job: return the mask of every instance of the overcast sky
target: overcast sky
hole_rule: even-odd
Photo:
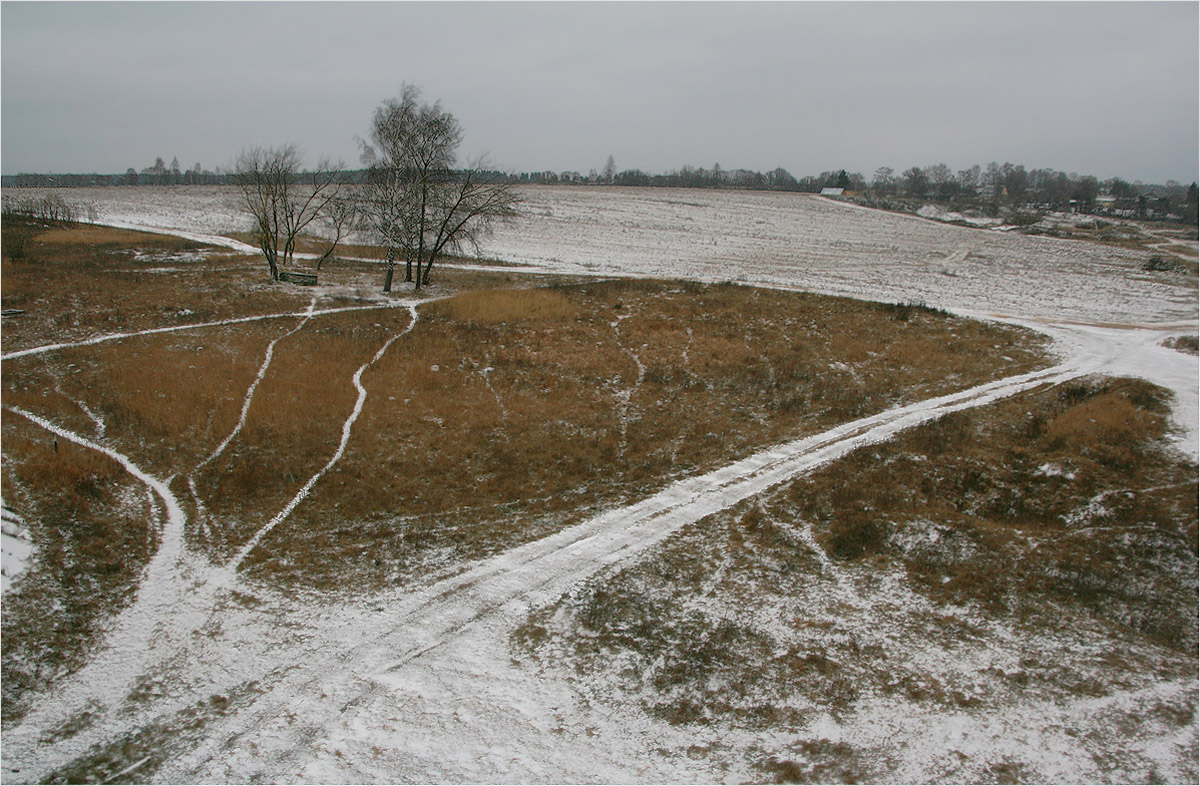
[[[373,109],[407,80],[458,116],[466,131],[462,154],[488,153],[497,166],[513,171],[601,169],[611,153],[618,168],[660,173],[686,165],[767,170],[782,166],[797,176],[844,168],[870,176],[876,168],[948,163],[954,170],[995,161],[1149,182],[1198,179],[1198,5],[1194,2],[947,3],[676,2],[56,3],[5,1],[0,8],[0,167],[6,175],[21,172],[121,172],[177,156],[183,168],[226,166],[245,145],[295,142],[312,157],[325,153],[357,167],[356,136],[365,136]]]

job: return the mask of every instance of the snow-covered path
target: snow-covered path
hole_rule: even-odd
[[[531,610],[555,601],[573,586],[613,564],[654,546],[682,527],[865,445],[888,439],[897,432],[960,409],[977,406],[1042,385],[1059,383],[1101,367],[1103,357],[1086,355],[1070,363],[889,411],[773,448],[707,474],[681,481],[637,504],[603,514],[580,525],[481,562],[467,572],[412,595],[402,596],[362,620],[353,636],[342,630],[340,639],[361,642],[350,650],[330,647],[300,666],[251,708],[216,729],[198,751],[158,773],[165,780],[237,781],[253,771],[255,778],[275,782],[388,780],[388,774],[401,780],[519,782],[529,779],[530,766],[545,767],[543,779],[573,781],[594,779],[600,762],[604,781],[707,780],[702,772],[644,771],[649,760],[628,758],[629,750],[614,749],[612,739],[592,740],[585,735],[548,736],[558,711],[571,703],[562,686],[551,686],[509,663],[508,635]],[[303,696],[302,727],[289,731],[308,740],[307,745],[280,744],[278,725],[271,723]],[[387,766],[370,753],[372,746],[386,752]],[[263,751],[279,749],[276,757],[264,758]],[[472,720],[461,717],[469,706]],[[446,735],[439,743],[430,733]]]
[[[374,310],[402,307],[408,307],[408,302],[401,300],[389,300],[384,302],[365,305],[318,309],[308,308],[304,310],[279,313],[273,313],[198,323],[188,323],[166,327],[106,334],[76,341],[56,343],[37,346],[0,355],[0,361],[6,361],[28,356],[65,349],[89,346],[141,336],[227,326],[245,323],[287,318],[308,317],[355,311]]]

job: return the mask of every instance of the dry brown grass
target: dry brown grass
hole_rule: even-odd
[[[873,554],[902,560],[916,582],[939,598],[971,600],[998,611],[1036,614],[1044,597],[1083,605],[1092,613],[1118,621],[1167,644],[1195,645],[1196,609],[1187,571],[1177,575],[1163,572],[1162,565],[1190,566],[1194,585],[1197,532],[1196,467],[1164,451],[1159,442],[1165,431],[1166,393],[1142,381],[1098,379],[1069,384],[1048,393],[1022,396],[979,413],[961,413],[915,430],[874,452],[863,451],[792,486],[799,515],[817,521],[823,532],[818,537],[833,556],[850,560]],[[897,550],[896,542],[933,513],[947,528],[937,549]],[[842,547],[845,543],[869,542],[870,548]]]
[[[253,561],[254,574],[301,585],[362,587],[399,580],[435,554],[450,552],[457,559],[481,556],[560,528],[599,508],[651,493],[670,480],[747,454],[759,446],[907,400],[943,392],[999,373],[978,359],[999,344],[1012,359],[1005,372],[1024,370],[1041,361],[1024,336],[918,309],[899,320],[887,309],[852,301],[724,286],[638,281],[592,283],[548,289],[470,293],[426,305],[416,328],[363,376],[370,395],[345,457],[288,524],[268,537]]]
[[[21,316],[4,320],[4,351],[9,352],[47,344],[87,339],[100,335],[302,309],[309,303],[310,295],[294,287],[270,286],[258,260],[209,249],[202,260],[173,261],[170,255],[202,252],[198,244],[168,236],[85,225],[20,227],[32,233],[23,260],[2,259],[3,307],[25,310]],[[16,231],[9,218],[2,231]],[[135,259],[135,250],[145,255]]]
[[[488,325],[503,323],[537,323],[556,322],[572,319],[579,314],[579,308],[564,292],[548,289],[525,289],[527,290],[481,291],[469,292],[427,307],[427,311],[445,314],[453,319],[471,325],[476,322]]]
[[[1196,336],[1180,336],[1173,337],[1164,342],[1164,346],[1168,347],[1187,354],[1196,355],[1200,354],[1200,337]]]
[[[206,545],[217,557],[227,557],[286,504],[311,476],[329,461],[340,439],[343,421],[349,416],[358,393],[350,380],[356,370],[371,358],[388,337],[402,331],[409,322],[408,311],[369,312],[367,319],[356,313],[323,315],[313,318],[301,333],[278,342],[269,372],[258,389],[242,431],[220,458],[206,466],[196,482],[208,509],[211,534]]]

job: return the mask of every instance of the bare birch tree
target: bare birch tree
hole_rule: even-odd
[[[323,216],[338,196],[342,166],[322,159],[312,171],[301,172],[302,158],[294,144],[280,147],[255,147],[244,149],[235,162],[235,180],[241,191],[242,205],[253,218],[255,241],[267,262],[272,280],[278,280],[280,267],[290,267],[293,263],[297,240],[319,217]],[[332,254],[337,240],[321,260]]]
[[[508,181],[491,175],[485,158],[474,159],[464,168],[456,169],[457,149],[464,135],[460,123],[438,103],[422,103],[419,88],[404,84],[399,97],[386,100],[375,112],[368,141],[360,140],[362,160],[367,169],[361,206],[366,227],[387,247],[387,265],[383,290],[391,292],[396,253],[403,253],[406,261],[405,281],[413,282],[415,290],[429,284],[430,272],[436,260],[445,253],[468,246],[478,247],[478,242],[495,220],[514,216],[518,198]]]

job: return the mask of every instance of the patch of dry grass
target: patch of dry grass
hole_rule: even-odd
[[[562,291],[551,289],[524,289],[520,290],[485,290],[464,293],[453,298],[427,307],[427,311],[444,314],[460,322],[465,322],[470,326],[477,322],[487,325],[494,325],[502,323],[536,323],[559,322],[576,317],[581,309]]]
[[[860,452],[793,485],[798,515],[817,523],[819,541],[834,558],[900,560],[915,583],[940,600],[973,601],[998,613],[1032,615],[1043,613],[1047,597],[1057,604],[1081,605],[1086,611],[1131,628],[1164,644],[1195,644],[1196,468],[1166,452],[1160,442],[1166,427],[1166,393],[1139,380],[1097,379],[1068,384],[1049,392],[1023,396],[981,411],[963,412],[905,434],[881,449]],[[936,546],[922,541],[932,531]]]
[[[357,369],[369,360],[388,337],[404,330],[410,318],[406,310],[371,312],[365,320],[361,314],[331,314],[314,317],[301,332],[278,342],[269,372],[257,390],[242,431],[221,457],[206,466],[196,480],[208,512],[208,534],[205,545],[215,556],[226,558],[273,517],[314,473],[331,459],[341,437],[342,425],[351,412],[358,393],[350,380]],[[341,476],[333,484],[345,483]],[[367,493],[360,487],[353,493]]]
[[[1164,345],[1177,351],[1192,355],[1196,355],[1200,354],[1200,336],[1178,336],[1165,341]]]

